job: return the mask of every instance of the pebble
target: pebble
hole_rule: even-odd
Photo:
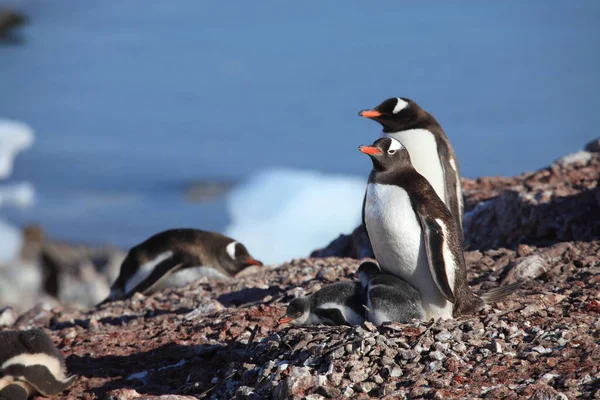
[[[429,353],[429,357],[435,360],[441,361],[445,359],[446,357],[442,352],[438,351],[433,351]]]
[[[444,342],[449,340],[453,337],[452,333],[451,333],[447,331],[443,331],[434,336],[437,341]]]

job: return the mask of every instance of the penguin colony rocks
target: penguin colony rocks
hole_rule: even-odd
[[[110,296],[99,305],[109,301],[120,300],[131,296],[136,292],[145,293],[162,288],[183,286],[209,274],[210,268],[218,272],[221,276],[232,276],[251,265],[262,266],[263,264],[251,256],[243,244],[221,234],[193,229],[175,229],[161,232],[149,238],[145,241],[130,249],[121,266],[119,275],[111,287]]]
[[[67,377],[64,359],[60,351],[56,348],[48,335],[42,329],[33,329],[24,331],[9,330],[0,332],[0,399],[25,400],[29,397],[39,394],[46,396],[56,395],[69,388],[76,378],[75,376]]]
[[[458,162],[450,142],[441,126],[435,118],[410,99],[398,97],[399,98],[389,98],[373,109],[360,111],[358,115],[377,121],[382,125],[384,136],[391,137],[401,142],[407,149],[414,167],[417,171],[427,179],[439,197],[449,209],[455,219],[461,235],[462,235],[462,222],[464,209]]]
[[[495,288],[481,297],[474,294],[468,287],[466,269],[459,230],[455,219],[436,193],[432,186],[412,165],[408,151],[399,141],[390,137],[383,137],[370,146],[364,145],[359,147],[360,151],[370,156],[373,166],[368,182],[363,212],[367,232],[376,258],[382,270],[404,279],[419,291],[425,312],[425,318],[450,318],[478,310],[484,303],[496,301],[512,293],[519,284]]]

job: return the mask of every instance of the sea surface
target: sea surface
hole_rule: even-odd
[[[35,145],[18,156],[10,181],[30,181],[36,189],[36,205],[25,210],[1,209],[3,218],[15,224],[41,223],[53,238],[78,242],[111,243],[126,248],[165,228],[188,226],[223,232],[232,222],[223,195],[199,203],[187,201],[185,194],[192,183],[222,185],[245,182],[258,173],[277,169],[308,171],[366,179],[371,165],[356,146],[374,141],[381,130],[376,123],[357,117],[358,110],[372,107],[389,97],[411,97],[437,117],[452,141],[464,176],[511,175],[543,167],[559,157],[577,150],[600,133],[600,3],[596,0],[561,1],[445,2],[292,2],[270,1],[234,2],[189,0],[163,1],[0,0],[0,7],[13,7],[27,14],[29,21],[10,43],[0,41],[0,117],[26,122],[36,133]],[[265,205],[270,203],[274,193],[263,193]],[[282,186],[294,186],[294,181],[281,181]]]

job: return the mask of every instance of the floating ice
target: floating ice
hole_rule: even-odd
[[[244,243],[252,255],[263,262],[271,264],[309,255],[311,251],[325,245],[341,233],[349,233],[360,223],[362,202],[366,185],[366,178],[328,175],[319,172],[284,169],[275,169],[261,172],[253,176],[245,183],[234,188],[227,199],[227,208],[232,221],[224,233]]]
[[[14,158],[17,153],[29,147],[33,144],[34,138],[33,132],[29,126],[21,122],[3,119],[0,119],[0,178],[7,178],[12,172]]]
[[[26,124],[16,121],[0,119],[0,179],[8,177],[12,173],[14,157],[18,152],[31,146],[34,140],[33,131]],[[17,183],[0,187],[0,207],[8,205],[20,207],[27,207],[33,202],[34,196],[34,190],[32,184],[26,183]],[[0,263],[8,262],[15,259],[22,246],[22,235],[20,231],[0,220]]]
[[[21,232],[17,229],[11,226],[0,220],[0,264],[11,261],[15,259],[22,245],[22,236]]]
[[[11,206],[22,208],[27,208],[33,204],[35,196],[33,185],[28,182],[19,182],[0,186],[0,207]]]

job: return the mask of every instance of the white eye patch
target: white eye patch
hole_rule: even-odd
[[[399,141],[392,138],[390,138],[390,143],[387,153],[391,155],[395,153],[397,153],[395,152],[403,147],[403,146]]]
[[[235,252],[236,246],[238,242],[237,241],[233,241],[226,246],[226,251],[228,255],[229,255],[231,259],[235,260]]]
[[[393,113],[396,114],[408,106],[408,102],[405,101],[400,98],[397,98],[397,103],[393,110]]]

